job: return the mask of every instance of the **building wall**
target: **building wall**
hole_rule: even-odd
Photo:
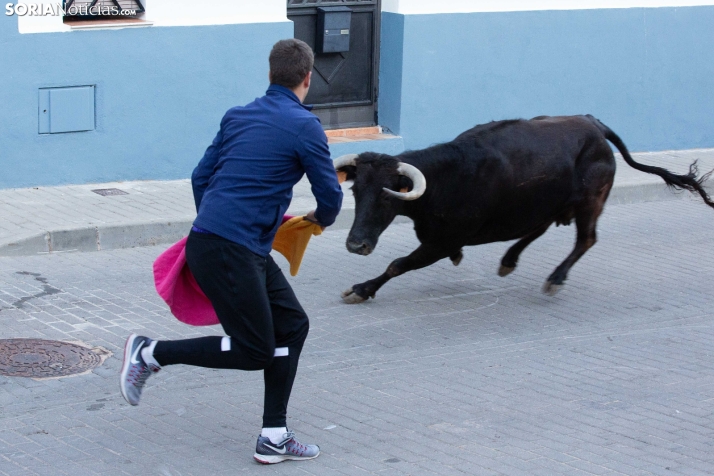
[[[714,147],[714,28],[714,2],[682,2],[675,0],[587,0],[576,2],[561,0],[505,0],[497,2],[470,0],[384,0],[382,24],[382,57],[380,77],[380,124],[403,136],[406,148],[419,148],[450,139],[474,125],[494,120],[542,115],[593,114],[620,134],[631,149],[637,151]]]
[[[403,140],[359,144],[359,151],[369,147],[387,152],[447,141],[476,124],[506,118],[591,113],[616,130],[634,151],[714,147],[714,2],[670,0],[506,0],[383,0],[379,110],[379,123],[402,136]],[[293,24],[286,19],[285,0],[246,2],[231,0],[204,0],[200,9],[190,0],[145,0],[147,27],[74,32],[57,17],[0,17],[0,64],[2,68],[0,127],[0,188],[137,179],[187,178],[217,129],[220,118],[227,108],[248,102],[264,93],[267,83],[267,54],[276,40],[293,36]],[[47,135],[38,133],[38,92],[39,88],[96,85],[96,127],[95,131]],[[340,144],[332,153],[353,152]]]
[[[137,179],[171,179],[188,177],[216,133],[223,113],[232,106],[246,103],[263,94],[268,84],[268,53],[276,41],[293,35],[292,23],[287,20],[284,0],[262,0],[258,2],[236,2],[232,0],[206,0],[200,12],[185,0],[146,0],[146,19],[154,22],[152,27],[72,31],[58,17],[0,17],[0,64],[2,68],[0,127],[0,188]],[[38,133],[38,88],[96,85],[96,131],[47,135]]]

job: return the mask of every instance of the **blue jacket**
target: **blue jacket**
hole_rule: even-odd
[[[323,227],[333,224],[341,208],[342,194],[332,162],[326,137],[319,120],[289,89],[276,85],[271,85],[264,96],[245,106],[230,109],[222,119],[219,132],[192,174],[193,191],[198,214],[193,225],[246,247],[260,256],[268,256],[276,232],[291,201],[293,187],[306,173],[317,201],[316,218]]]

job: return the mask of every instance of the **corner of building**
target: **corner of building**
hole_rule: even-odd
[[[404,15],[398,13],[382,12],[379,81],[379,124],[386,129],[395,134],[400,134],[401,126],[402,101],[403,62],[404,40]]]

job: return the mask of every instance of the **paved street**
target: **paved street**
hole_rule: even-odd
[[[291,403],[289,424],[303,441],[319,443],[324,453],[315,461],[261,467],[251,459],[261,420],[262,374],[171,366],[150,379],[139,408],[127,405],[117,391],[121,351],[126,336],[133,330],[156,338],[182,338],[221,332],[216,328],[191,328],[175,321],[152,287],[151,262],[165,247],[0,258],[0,339],[30,337],[82,342],[107,349],[115,354],[89,375],[51,380],[0,377],[0,475],[110,475],[303,474],[634,475],[714,475],[714,245],[714,211],[696,200],[680,200],[609,206],[599,224],[599,243],[575,265],[563,291],[553,298],[539,292],[546,277],[570,252],[574,239],[574,227],[554,228],[524,252],[518,270],[506,279],[497,277],[498,264],[508,245],[501,243],[466,249],[463,263],[455,269],[448,260],[391,281],[369,302],[354,306],[342,304],[338,292],[383,272],[390,261],[416,247],[410,224],[392,225],[369,258],[347,254],[344,245],[347,230],[330,231],[313,239],[299,275],[290,280],[311,318],[311,332],[306,344]]]

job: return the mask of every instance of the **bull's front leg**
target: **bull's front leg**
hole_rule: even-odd
[[[440,260],[454,255],[457,250],[422,244],[408,256],[399,258],[393,261],[388,267],[385,273],[374,279],[353,286],[342,293],[342,297],[345,302],[349,304],[354,304],[363,302],[371,297],[374,298],[375,294],[386,282],[395,277],[410,271],[422,268],[430,265]]]

